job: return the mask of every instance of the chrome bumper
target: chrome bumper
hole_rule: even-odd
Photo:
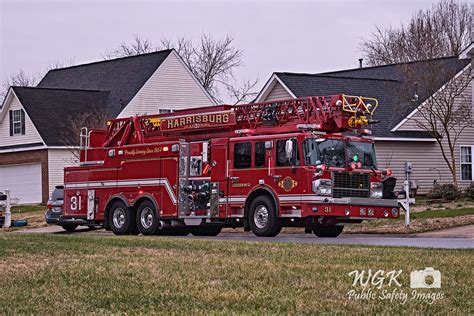
[[[394,199],[380,199],[370,198],[348,197],[341,198],[323,197],[317,197],[316,201],[312,199],[308,203],[319,204],[336,204],[347,205],[368,206],[381,207],[398,208],[399,206],[398,200]]]

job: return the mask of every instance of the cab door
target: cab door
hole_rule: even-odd
[[[298,209],[300,206],[302,195],[307,193],[305,190],[305,186],[302,180],[302,158],[300,142],[296,137],[288,137],[284,138],[279,138],[274,140],[274,158],[272,161],[272,175],[274,183],[274,188],[280,201],[280,216],[285,208],[292,209]],[[291,142],[291,157],[288,157],[289,142]]]
[[[245,201],[251,188],[256,185],[253,175],[254,171],[252,161],[254,155],[253,152],[253,141],[238,138],[236,139],[231,139],[229,146],[230,159],[229,166],[229,205],[232,207],[231,216],[236,217],[243,215],[244,211]]]

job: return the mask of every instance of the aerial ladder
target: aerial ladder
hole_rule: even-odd
[[[154,142],[175,136],[182,138],[188,137],[197,138],[213,129],[213,137],[224,136],[237,131],[254,134],[269,134],[281,132],[289,132],[304,129],[311,129],[331,133],[357,129],[368,124],[377,123],[371,118],[378,105],[378,101],[373,98],[340,94],[332,96],[316,96],[277,101],[236,105],[224,105],[198,108],[177,111],[173,113],[139,116],[112,120],[107,122],[107,127],[104,137],[103,147],[122,146],[128,144],[132,144]],[[188,122],[183,118],[203,114],[211,114],[213,113],[229,113],[233,118],[226,124],[203,124],[203,122]],[[185,123],[183,128],[165,128],[164,123],[171,120],[180,120]]]

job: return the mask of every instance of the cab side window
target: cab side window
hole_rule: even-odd
[[[265,165],[265,152],[266,154],[265,147],[265,142],[256,142],[255,145],[255,159],[254,163],[255,167],[264,167]]]
[[[286,140],[278,140],[276,146],[277,157],[276,162],[277,166],[286,166],[299,165],[299,154],[298,145],[297,141],[293,139],[292,141],[293,143],[293,155],[291,161],[287,158],[286,153]]]
[[[234,167],[239,169],[244,168],[250,168],[251,164],[251,155],[252,147],[250,142],[245,142],[243,143],[236,143],[234,146]]]

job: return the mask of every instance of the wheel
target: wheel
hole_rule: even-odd
[[[117,235],[133,235],[139,233],[136,223],[136,218],[134,212],[129,208],[121,201],[117,201],[112,204],[110,211],[109,220],[109,225],[113,233]]]
[[[221,226],[210,226],[208,227],[195,227],[191,228],[191,234],[195,236],[216,236],[221,232],[222,228]]]
[[[69,232],[71,232],[75,231],[78,226],[77,224],[65,224],[61,225],[63,229]]]
[[[277,217],[275,206],[273,202],[269,197],[265,196],[257,196],[252,202],[250,206],[248,217],[249,225],[251,230],[256,236],[263,237],[273,237],[279,234],[280,230],[281,232],[282,225],[280,221]]]
[[[313,230],[314,234],[319,237],[337,237],[342,233],[344,226],[326,225],[328,226],[322,225],[318,225],[313,228]]]
[[[155,234],[155,233],[158,228],[158,216],[154,205],[150,200],[146,200],[139,204],[136,216],[136,221],[138,229],[143,235],[151,235]]]

